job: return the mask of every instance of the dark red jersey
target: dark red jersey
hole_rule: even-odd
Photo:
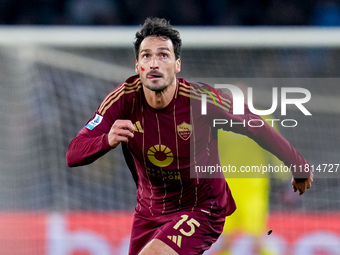
[[[245,105],[245,115],[232,115],[232,99],[220,90],[218,92],[222,100],[222,104],[208,100],[207,115],[201,115],[201,98],[202,90],[200,85],[188,82],[183,79],[177,79],[177,89],[173,98],[169,105],[162,109],[155,109],[149,106],[144,97],[142,84],[138,76],[132,76],[110,93],[98,108],[93,117],[72,141],[67,152],[67,162],[69,166],[76,166],[90,163],[110,150],[107,137],[112,124],[118,119],[130,119],[135,127],[134,138],[130,139],[128,143],[122,143],[123,152],[127,163],[137,185],[137,203],[135,210],[141,215],[147,217],[153,216],[155,217],[183,210],[194,210],[201,211],[210,215],[221,217],[232,214],[236,207],[222,171],[214,174],[213,178],[206,178],[194,171],[195,166],[215,166],[220,164],[217,149],[217,129],[212,128],[212,120],[216,118],[232,120],[241,122],[245,119],[261,118],[250,113]],[[303,165],[307,163],[301,156],[281,135],[268,125],[266,124],[260,128],[245,127],[241,125],[227,126],[224,129],[249,136],[280,159],[287,165]]]

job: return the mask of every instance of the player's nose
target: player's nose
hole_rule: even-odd
[[[157,57],[152,57],[151,62],[150,69],[158,69],[159,67],[158,61]]]

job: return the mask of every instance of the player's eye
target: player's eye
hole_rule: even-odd
[[[142,58],[146,58],[145,59],[149,57],[149,54],[144,54],[143,53]]]
[[[168,54],[164,53],[162,53],[161,56],[163,58],[168,58]]]

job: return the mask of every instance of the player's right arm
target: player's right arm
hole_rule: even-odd
[[[103,121],[96,127],[92,130],[89,130],[86,125],[79,133],[71,142],[68,148],[66,156],[67,165],[71,167],[79,166],[89,164],[93,162],[97,159],[105,154],[112,149],[118,146],[122,142],[128,142],[134,135],[134,127],[131,121],[127,120],[117,119],[110,128],[110,123],[106,123]]]
[[[89,164],[105,154],[112,149],[118,146],[122,142],[126,142],[133,137],[134,126],[130,120],[127,120],[128,116],[125,112],[131,112],[129,107],[130,103],[125,98],[125,90],[126,88],[125,83],[120,85],[116,88],[106,97],[98,108],[93,116],[80,131],[76,137],[72,140],[68,148],[66,156],[67,165],[71,167]],[[136,77],[131,77],[131,80],[126,80],[132,84],[128,89],[131,92],[131,86],[137,87],[138,85]],[[132,97],[133,93],[127,93]]]

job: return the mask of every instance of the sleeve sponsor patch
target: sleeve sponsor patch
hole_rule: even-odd
[[[98,114],[95,115],[95,116],[85,127],[91,130],[101,123],[101,122],[103,118],[103,117]]]

